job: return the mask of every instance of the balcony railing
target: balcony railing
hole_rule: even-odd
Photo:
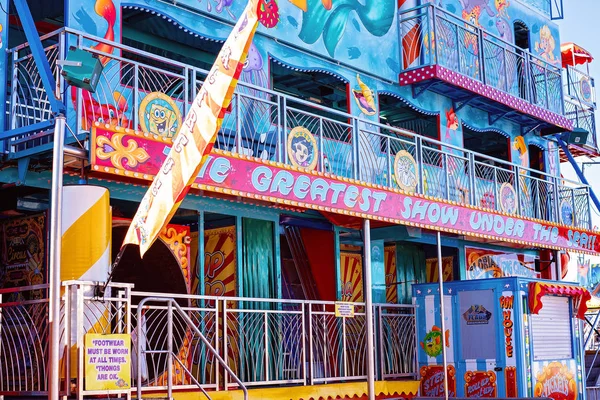
[[[553,65],[540,58],[465,20],[432,4],[427,4],[401,13],[399,18],[403,68],[407,70],[432,65],[439,65],[478,81],[557,114],[564,114],[563,104],[561,70],[560,66]]]
[[[595,120],[596,100],[595,83],[594,79],[586,73],[572,66],[568,66],[563,69],[565,101],[565,116],[572,121],[574,127],[584,129],[589,132],[586,144],[586,146],[597,151],[598,147]]]
[[[181,317],[168,319],[168,309],[163,303],[149,302],[138,312],[138,303],[145,298],[174,299],[231,369],[247,387],[282,385],[303,385],[366,380],[368,355],[364,303],[352,303],[356,313],[353,318],[336,318],[334,302],[167,294],[132,291],[129,284],[111,283],[101,301],[94,293],[92,282],[70,281],[64,283],[68,293],[66,306],[79,311],[61,315],[61,348],[83,347],[83,335],[87,333],[104,334],[132,333],[132,380],[129,387],[141,386],[142,391],[167,391],[169,377],[174,390],[197,390],[196,382],[207,390],[229,390],[238,386],[216,361],[215,356]],[[45,394],[48,389],[46,369],[49,355],[48,344],[47,284],[10,289],[0,289],[0,369],[0,394],[28,393]],[[374,304],[376,374],[380,379],[417,378],[415,309],[413,305]],[[67,366],[84,365],[84,352],[61,352],[63,372],[71,370]],[[78,394],[83,395],[83,368],[76,379]],[[142,363],[140,380],[137,379],[138,363]],[[170,349],[173,358],[167,356]]]
[[[516,191],[516,215],[561,223],[561,209],[573,210],[573,225],[590,228],[589,188],[583,185],[421,136],[413,132],[363,119],[267,89],[240,82],[215,143],[215,148],[289,164],[286,144],[289,131],[301,125],[313,134],[318,144],[317,170],[398,190],[394,169],[395,155],[402,150],[407,151],[416,161],[415,178],[418,182],[415,192],[435,198],[500,211],[499,193],[503,184],[510,183]],[[55,69],[56,61],[63,58],[66,41],[105,58],[105,67],[94,95],[78,89],[67,88],[59,75],[57,91],[69,107],[68,124],[74,132],[89,130],[95,120],[140,129],[139,114],[141,104],[149,92],[160,92],[168,95],[181,113],[185,115],[195,94],[200,88],[207,71],[159,57],[152,54],[70,30],[61,30],[44,38]],[[49,117],[49,107],[36,70],[25,45],[13,49],[10,125],[14,128],[30,125]],[[17,136],[8,140],[8,148],[15,152],[22,146],[30,146],[49,138],[30,134]],[[101,53],[93,46],[99,42],[114,46],[116,55]]]

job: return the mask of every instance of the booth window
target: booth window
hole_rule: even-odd
[[[550,295],[545,295],[542,300],[544,306],[540,309],[538,314],[531,314],[531,320],[533,351],[534,360],[538,361],[545,360],[568,359],[573,357],[572,347],[571,321],[570,298]]]

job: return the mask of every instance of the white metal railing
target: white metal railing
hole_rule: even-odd
[[[48,373],[47,368],[49,356],[48,289],[48,284],[6,289],[0,289],[0,394],[26,395],[24,394],[39,395],[47,393],[48,387],[47,377]]]
[[[101,393],[85,390],[84,371],[84,333],[130,333],[132,338],[132,379],[129,389],[122,389],[124,394],[196,389],[200,387],[207,392],[257,386],[288,385],[304,385],[366,379],[366,329],[363,303],[354,303],[355,318],[335,317],[334,302],[167,294],[132,291],[132,285],[111,283],[104,292],[94,282],[70,281],[64,283],[61,348],[74,350],[61,352],[63,374],[70,370],[66,385],[74,382],[74,392],[79,397]],[[48,304],[47,285],[0,290],[0,395],[15,394],[47,394],[45,367],[47,363],[47,312],[41,309]],[[417,376],[415,310],[413,305],[375,304],[375,311],[377,375],[382,379]],[[28,293],[38,293],[36,300],[31,300]]]
[[[482,28],[428,2],[427,4],[401,12],[399,20],[403,68],[409,69],[438,64],[531,103],[558,114],[564,114],[562,90],[561,68],[546,61],[529,52],[518,47]]]
[[[215,143],[215,148],[289,164],[286,139],[291,129],[301,125],[313,133],[318,143],[318,171],[398,189],[393,162],[397,153],[405,149],[416,161],[416,192],[439,199],[449,200],[493,210],[501,210],[499,190],[505,182],[511,184],[516,192],[516,215],[561,223],[559,211],[566,203],[573,212],[574,226],[590,228],[589,190],[587,186],[424,137],[407,130],[370,121],[267,89],[240,82]],[[58,91],[69,108],[68,121],[76,132],[87,131],[96,120],[131,128],[139,128],[139,108],[146,95],[152,91],[168,94],[181,114],[185,115],[192,99],[200,88],[207,71],[70,29],[63,29],[42,37],[57,75]],[[10,121],[13,130],[48,118],[50,110],[39,80],[39,76],[26,44],[11,50],[13,72]],[[66,86],[56,67],[56,60],[64,59],[66,43],[73,44],[102,58],[106,64],[95,94]],[[5,147],[14,152],[47,143],[52,135],[28,134],[11,137]],[[423,10],[435,10],[437,16],[457,29],[467,29],[436,8],[428,7]],[[544,77],[554,73],[552,67],[529,56],[527,63],[539,62],[545,71]],[[486,34],[484,39],[505,52],[513,51]],[[102,53],[97,48],[98,43],[114,47],[113,55]],[[482,32],[469,30],[458,36],[482,38]]]
[[[586,73],[572,66],[567,66],[563,71],[563,76],[565,99],[565,116],[572,121],[575,128],[580,128],[589,132],[586,143],[584,145],[593,150],[597,150],[598,148],[595,118],[596,104],[595,82],[593,77]]]

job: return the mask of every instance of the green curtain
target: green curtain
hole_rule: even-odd
[[[242,264],[240,269],[241,285],[240,295],[245,297],[262,298],[276,298],[277,286],[274,262],[274,231],[273,222],[247,218],[242,218]]]
[[[405,243],[397,243],[396,250],[396,259],[398,282],[403,282],[398,285],[398,302],[401,304],[412,304],[412,285],[415,283],[426,283],[426,259],[425,252],[421,249],[419,244]]]
[[[238,275],[241,279],[240,286],[240,296],[255,298],[276,298],[277,288],[274,255],[274,229],[273,222],[248,218],[242,218],[242,255]],[[266,375],[264,359],[267,354],[264,347],[264,336],[266,328],[262,313],[241,313],[238,317],[239,343],[239,368],[238,372],[241,379],[250,382],[266,380]],[[269,303],[261,303],[253,301],[239,304],[242,309],[258,309],[265,310],[270,309],[274,306]],[[269,321],[270,340],[274,341],[278,331],[273,331],[277,326],[276,321]],[[269,367],[272,376],[277,372],[277,366],[272,356],[269,360]]]

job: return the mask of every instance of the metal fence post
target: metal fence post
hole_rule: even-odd
[[[140,104],[139,103],[140,99],[139,92],[139,66],[136,62],[134,65],[134,80],[133,101],[134,109],[132,113],[133,115],[133,126],[134,130],[138,129],[139,123],[139,108]]]
[[[352,140],[353,162],[353,179],[360,179],[359,171],[360,157],[359,158],[360,153],[359,149],[360,143],[359,145],[360,137],[360,131],[358,125],[358,119],[354,117],[352,119],[352,132],[351,136]]]
[[[376,314],[377,316],[377,326],[379,333],[379,341],[378,346],[379,353],[380,377],[383,381],[386,376],[386,371],[384,363],[384,355],[385,351],[384,346],[384,336],[383,332],[384,328],[383,326],[382,311],[382,307],[379,305],[373,305],[377,310]]]
[[[302,373],[303,385],[307,385],[307,347],[306,343],[308,336],[306,330],[306,320],[305,322],[306,316],[305,304],[304,301],[301,305],[301,312],[302,310],[301,319],[302,345]]]
[[[312,313],[312,304],[308,304],[308,329],[309,351],[308,357],[309,363],[309,385],[313,385],[314,379],[314,363],[315,365],[314,359],[313,344]]]
[[[469,186],[470,198],[471,206],[476,204],[476,171],[475,158],[474,153],[468,151],[468,170]]]
[[[556,177],[554,177],[555,184],[554,185],[554,204],[553,208],[554,208],[553,212],[554,218],[554,222],[560,222],[560,194],[561,190],[559,184],[560,186],[560,178]]]
[[[586,194],[587,214],[587,221],[588,221],[587,226],[588,230],[593,228],[592,221],[592,217],[590,199],[590,190],[591,190],[590,186],[586,186]]]
[[[234,93],[233,97],[231,98],[235,100],[236,116],[236,129],[235,144],[236,148],[235,152],[238,154],[242,154],[242,128],[241,124],[240,105],[240,97],[239,93]]]
[[[84,310],[84,306],[85,306],[83,289],[80,283],[75,284],[76,292],[76,324],[77,362],[77,400],[83,400],[83,395],[84,367],[84,353],[83,332]]]
[[[517,200],[517,206],[516,215],[518,215],[523,216],[522,201],[521,194],[525,192],[521,189],[521,178],[520,169],[517,165],[514,172],[515,176],[515,184],[514,186],[516,194]]]
[[[167,318],[167,335],[168,339],[167,348],[167,360],[168,358],[167,366],[168,370],[167,371],[168,384],[167,389],[168,399],[172,400],[173,374],[173,318],[172,301],[168,301]]]
[[[276,151],[276,162],[284,162],[283,157],[283,151],[284,143],[283,136],[284,129],[282,125],[284,118],[282,118],[283,102],[284,97],[277,95],[276,97],[277,103],[276,122],[277,128]]]
[[[425,190],[424,181],[425,180],[424,171],[423,155],[422,138],[420,137],[416,137],[415,144],[415,153],[417,166],[418,176],[418,193],[425,194]]]
[[[269,381],[270,376],[269,371],[269,359],[268,342],[269,338],[268,319],[268,314],[265,310],[264,313],[264,318],[263,316],[265,333],[264,336],[264,344],[265,350],[264,348],[265,368],[265,381]]]

